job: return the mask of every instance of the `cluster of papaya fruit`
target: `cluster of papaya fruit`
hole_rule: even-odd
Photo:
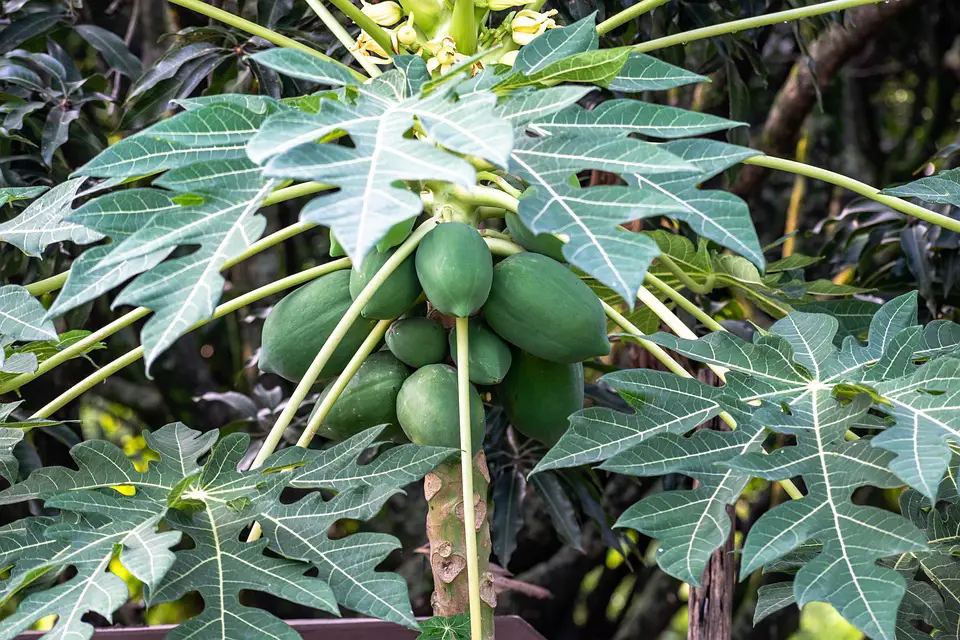
[[[318,434],[339,441],[367,428],[387,424],[389,438],[433,446],[459,447],[456,318],[468,318],[469,367],[471,428],[475,450],[481,447],[485,429],[485,412],[478,386],[501,405],[513,426],[526,436],[552,446],[567,428],[569,415],[583,406],[583,360],[610,353],[603,307],[589,287],[568,268],[548,255],[555,247],[531,246],[531,237],[517,238],[532,251],[495,260],[478,230],[461,222],[444,222],[435,227],[423,239],[415,253],[402,262],[374,294],[320,373],[322,379],[340,374],[378,320],[396,319],[385,333],[385,346],[360,366],[322,422]],[[285,297],[270,311],[263,328],[260,369],[299,382],[350,305],[393,253],[393,249],[376,250],[352,270],[329,273]],[[430,307],[416,304],[423,293]]]

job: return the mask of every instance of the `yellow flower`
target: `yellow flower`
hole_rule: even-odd
[[[531,10],[521,10],[514,18],[511,24],[512,39],[516,43],[522,46],[528,44],[547,30],[557,26],[552,17],[557,14],[557,10],[552,10],[542,13]]]
[[[376,23],[381,26],[388,27],[394,25],[403,19],[403,11],[400,5],[392,0],[390,0],[376,4],[369,4],[364,0],[361,11]]]
[[[366,32],[361,31],[353,51],[367,58],[376,65],[386,65],[392,63],[390,55],[374,40]],[[395,33],[391,33],[391,39],[395,38]],[[387,30],[388,34],[391,31]]]

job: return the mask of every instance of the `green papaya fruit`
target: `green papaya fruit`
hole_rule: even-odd
[[[476,312],[484,303],[490,291],[493,268],[492,257],[482,237],[476,229],[460,222],[450,222],[438,225],[423,238],[416,254],[416,271],[427,298],[433,306],[443,314],[459,317],[466,317]]]
[[[384,320],[398,317],[407,311],[421,293],[421,289],[417,275],[414,260],[412,256],[404,260],[377,291],[361,312],[364,317]],[[393,254],[393,249],[383,253],[375,250],[370,252],[359,267],[355,267],[351,270],[349,288],[353,299],[360,295],[364,288]]]
[[[302,378],[327,339],[352,303],[349,288],[350,273],[345,269],[324,276],[296,290],[282,299],[271,311],[264,323],[259,367],[262,372],[276,374],[286,379],[297,382]],[[374,326],[374,321],[358,317],[320,373],[321,379],[341,372]]]
[[[442,364],[431,364],[418,369],[403,384],[397,399],[397,415],[403,431],[412,442],[421,445],[460,448],[457,371],[454,367]],[[470,394],[470,411],[473,454],[480,450],[485,432],[485,413],[479,393],[471,385]]]
[[[484,307],[484,317],[487,323],[499,336],[523,350],[549,361],[567,363],[578,362],[591,357],[607,355],[611,349],[606,330],[606,318],[600,301],[590,288],[566,267],[549,257],[534,253],[526,252],[510,256],[496,265],[490,295]]]
[[[527,227],[523,223],[517,214],[507,211],[505,218],[507,229],[518,244],[529,251],[546,255],[560,262],[566,262],[562,249],[564,244],[558,237],[548,234],[542,234],[536,235]]]
[[[522,351],[517,351],[514,355],[513,363],[509,372],[497,389],[497,395],[511,424],[521,433],[552,447],[566,431],[569,425],[569,416],[583,407],[584,393],[584,382],[583,365],[579,362],[571,364],[551,362]]]
[[[389,350],[402,362],[414,368],[419,368],[424,366],[443,362],[447,353],[447,343],[446,332],[442,326],[434,320],[424,317],[411,317],[398,320],[391,324],[385,335],[386,344]]]
[[[384,437],[397,441],[405,440],[396,415],[396,400],[403,383],[410,374],[410,369],[388,352],[377,352],[369,356],[346,386],[321,424],[317,433],[329,439],[340,441],[348,438],[366,429],[381,425],[389,425],[383,432]],[[312,418],[333,387],[332,381],[323,391],[310,418]]]
[[[381,241],[377,245],[377,249],[381,251],[385,251],[396,246],[401,244],[410,234],[417,220],[416,216],[409,219],[393,225]]]
[[[512,355],[509,346],[479,318],[471,318],[469,322],[468,341],[469,363],[469,378],[474,384],[483,385],[494,385],[500,383],[511,367]],[[449,334],[449,346],[454,362],[459,365],[457,357],[457,332],[455,327]]]

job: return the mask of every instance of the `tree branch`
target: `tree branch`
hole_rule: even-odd
[[[759,138],[755,144],[759,149],[774,155],[791,157],[804,122],[816,104],[817,86],[822,90],[828,86],[840,69],[900,15],[918,5],[922,4],[922,0],[900,0],[896,2],[865,6],[850,12],[849,24],[832,26],[810,47],[810,55],[797,59],[786,82],[777,94]],[[732,191],[745,198],[751,195],[760,187],[768,172],[764,168],[744,166]]]

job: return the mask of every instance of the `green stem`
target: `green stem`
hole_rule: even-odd
[[[523,248],[510,241],[500,238],[487,236],[485,235],[483,239],[493,255],[506,256],[524,252]]]
[[[392,57],[393,53],[393,44],[390,37],[380,26],[353,4],[351,0],[330,0],[345,16],[351,20],[365,32],[387,53],[388,57]]]
[[[469,610],[472,640],[482,640],[482,617],[476,519],[474,500],[472,438],[469,369],[469,318],[459,316],[456,320],[456,338],[458,386],[459,428],[460,433],[462,493],[468,585],[469,589]]]
[[[658,258],[659,263],[679,280],[683,285],[694,293],[700,295],[707,295],[711,293],[715,286],[716,277],[715,274],[709,274],[704,284],[700,284],[695,281],[666,254],[661,254]]]
[[[597,25],[597,33],[602,36],[609,32],[639,16],[644,14],[670,1],[671,0],[643,0],[628,8],[623,10]]]
[[[333,186],[315,182],[307,182],[276,190],[265,198],[261,206],[264,207],[268,206],[299,197],[333,189]]]
[[[477,42],[477,28],[475,14],[474,0],[455,0],[450,28],[450,35],[456,44],[458,52],[470,57],[476,52]]]
[[[349,330],[360,315],[361,311],[387,279],[406,258],[411,255],[425,235],[436,226],[437,221],[434,217],[419,226],[385,263],[351,304],[298,384],[284,409],[263,443],[250,468],[257,469],[274,452],[284,433],[324,367]]]
[[[356,50],[356,42],[330,11],[322,4],[321,0],[305,0],[327,28],[372,78],[378,77],[383,72],[367,57]]]
[[[503,191],[504,191],[514,198],[520,199],[522,191],[514,187],[503,177],[488,171],[480,171],[477,175],[477,179],[494,183]]]
[[[499,190],[488,187],[476,186],[470,191],[460,188],[455,188],[454,194],[458,200],[475,207],[485,206],[504,209],[513,213],[517,213],[519,205],[519,201],[517,197]]]
[[[833,0],[831,1],[746,19],[727,22],[707,27],[684,32],[645,42],[634,46],[634,51],[641,52],[648,52],[668,47],[708,38],[793,20],[797,20],[865,5],[872,4],[878,4],[888,0]]]
[[[249,292],[217,307],[211,319],[197,323],[189,331],[193,330],[210,322],[276,293],[309,281],[332,272],[350,267],[350,261],[347,257],[306,270],[279,280]],[[94,386],[125,367],[140,359],[144,353],[144,349],[141,345],[109,363],[63,393],[32,415],[31,418],[46,418]],[[143,310],[145,316],[150,310]]]
[[[727,331],[724,327],[698,306],[654,275],[648,273],[645,277],[645,282],[650,284],[667,296],[683,309],[692,315],[705,326],[712,331]]]
[[[365,76],[315,49],[241,17],[205,3],[200,0],[168,0],[172,3],[181,6],[268,41],[282,47],[297,49],[318,58],[337,65],[346,69],[360,81],[367,80]]]
[[[746,164],[784,171],[809,177],[836,185],[878,202],[900,212],[950,230],[960,232],[960,221],[892,196],[882,195],[879,189],[840,174],[803,163],[770,156],[757,156],[744,160]]]
[[[31,295],[38,296],[60,289],[66,281],[69,270],[56,275],[33,283],[25,286],[27,290]]]
[[[72,345],[40,363],[37,370],[32,373],[25,373],[9,380],[0,386],[0,395],[19,388],[63,363],[81,355],[94,345],[148,315],[151,311],[144,307],[138,307]],[[298,222],[261,239],[224,264],[221,270],[225,270],[275,245],[316,225],[312,223]],[[61,274],[65,279],[68,271]],[[40,284],[47,281],[41,281],[34,284]]]
[[[394,319],[379,321],[352,357],[345,368],[331,385],[330,390],[310,419],[308,424],[299,439],[296,446],[306,448],[314,438],[317,431],[350,381],[362,365],[379,344]]]

